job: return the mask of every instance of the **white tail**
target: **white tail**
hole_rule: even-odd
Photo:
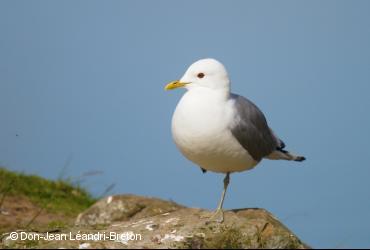
[[[266,156],[265,158],[272,160],[283,160],[298,161],[300,162],[305,160],[306,158],[302,156],[295,155],[287,151],[280,149],[282,150],[277,150],[273,151],[270,155]]]

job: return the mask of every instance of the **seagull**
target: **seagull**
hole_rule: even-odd
[[[305,157],[294,154],[284,149],[285,145],[283,141],[279,139],[269,126],[263,113],[254,103],[242,96],[230,92],[230,81],[226,70],[222,63],[214,59],[208,58],[197,61],[190,66],[180,80],[173,81],[165,86],[165,90],[171,90],[183,87],[187,90],[177,105],[172,118],[172,136],[177,147],[185,157],[199,166],[203,172],[209,171],[225,174],[223,190],[220,201],[212,218],[221,223],[224,221],[223,210],[223,205],[230,178],[231,173],[249,170],[253,168],[264,159],[298,161],[304,161]]]

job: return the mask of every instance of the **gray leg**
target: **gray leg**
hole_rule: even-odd
[[[221,223],[224,221],[223,210],[223,205],[225,196],[230,180],[230,173],[227,173],[225,177],[223,183],[224,181],[224,188],[222,194],[221,199],[216,210],[214,214],[211,218],[211,220],[215,220],[217,222]]]

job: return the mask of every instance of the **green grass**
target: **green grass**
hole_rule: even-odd
[[[71,184],[68,181],[60,180],[55,181],[47,180],[38,176],[22,174],[10,171],[0,167],[0,202],[5,193],[6,196],[26,196],[37,205],[51,212],[62,213],[69,216],[74,216],[90,206],[96,201],[89,193],[82,188]]]

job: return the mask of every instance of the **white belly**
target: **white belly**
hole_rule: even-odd
[[[257,163],[233,136],[229,128],[229,122],[233,114],[231,109],[232,105],[231,101],[221,99],[211,93],[207,98],[204,93],[198,93],[195,91],[188,91],[182,98],[177,106],[172,119],[172,132],[175,143],[184,156],[206,170],[223,173],[244,171],[253,168]],[[220,105],[221,100],[224,104]]]

